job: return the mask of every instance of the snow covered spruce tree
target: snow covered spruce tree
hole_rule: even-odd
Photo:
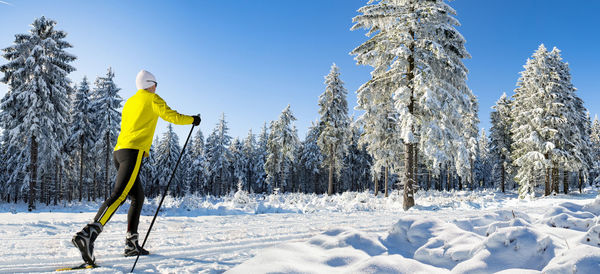
[[[7,177],[8,171],[5,162],[8,160],[6,159],[9,155],[5,152],[8,144],[3,141],[4,136],[5,138],[4,130],[0,127],[0,194],[0,198],[8,203],[9,203],[15,198],[19,196],[15,191],[15,185],[11,186],[7,181]],[[16,195],[18,196],[10,196],[12,195]],[[15,203],[17,202],[15,199]]]
[[[192,156],[192,151],[188,148],[194,145],[192,137],[188,142],[188,146],[183,152],[180,164],[178,168],[178,174],[181,178],[181,184],[176,187],[177,195],[181,197],[188,195],[192,193],[193,183],[192,178],[194,174],[191,172],[192,168],[193,161]]]
[[[292,169],[291,164],[294,160],[296,150],[299,145],[297,134],[292,128],[292,124],[296,119],[290,109],[290,104],[282,112],[278,120],[271,122],[269,138],[267,144],[267,157],[264,166],[265,172],[267,176],[267,182],[272,190],[278,191],[281,190],[283,191],[287,185],[289,174]]]
[[[572,83],[570,71],[568,63],[564,62],[560,54],[560,50],[554,47],[549,56],[553,72],[553,80],[557,83],[553,86],[560,90],[563,94],[563,103],[567,110],[563,115],[567,122],[568,126],[562,128],[565,132],[561,134],[564,138],[557,145],[567,152],[567,156],[562,158],[560,165],[563,170],[563,189],[565,194],[569,192],[568,172],[574,172],[579,174],[579,189],[581,190],[584,178],[589,174],[592,160],[590,156],[591,150],[589,137],[591,128],[588,111],[584,106],[583,101],[576,93],[576,89]]]
[[[405,150],[400,135],[399,124],[396,122],[398,118],[398,112],[394,109],[391,90],[374,90],[369,88],[361,89],[358,92],[358,109],[366,110],[360,119],[364,120],[364,132],[358,145],[365,147],[373,159],[373,165],[371,170],[374,181],[374,193],[376,197],[379,192],[379,180],[383,169],[384,177],[384,194],[387,198],[389,188],[388,181],[390,170],[398,172],[403,168],[401,157]]]
[[[268,128],[266,122],[265,122],[258,137],[255,153],[255,157],[254,169],[255,179],[254,183],[256,192],[263,193],[267,192],[267,184],[266,180],[267,176],[264,168],[266,160],[268,156],[267,146],[269,137]]]
[[[584,184],[589,181],[591,173],[594,168],[594,163],[595,159],[593,153],[593,145],[591,139],[591,122],[589,112],[583,105],[583,100],[577,96],[575,103],[577,109],[585,111],[585,114],[580,115],[584,117],[579,122],[578,128],[580,129],[579,135],[581,136],[575,147],[575,156],[581,160],[580,164],[575,166],[578,177],[577,184],[580,194],[583,190]]]
[[[226,194],[226,191],[231,188],[231,179],[232,175],[229,168],[230,164],[231,154],[229,147],[231,143],[231,138],[228,134],[229,129],[225,120],[225,114],[223,113],[218,123],[212,133],[208,137],[205,144],[205,154],[208,164],[208,176],[210,183],[210,190],[213,195],[217,196]]]
[[[231,157],[230,161],[231,165],[231,172],[233,176],[233,180],[232,183],[236,190],[238,186],[244,190],[248,190],[248,181],[246,177],[247,173],[247,166],[248,160],[244,152],[244,143],[240,139],[236,137],[230,145]]]
[[[590,134],[591,152],[590,156],[594,159],[592,163],[592,169],[591,176],[592,182],[599,182],[600,180],[600,125],[600,121],[596,115],[592,123]]]
[[[345,163],[344,180],[347,184],[346,189],[353,191],[363,191],[369,188],[371,175],[371,166],[370,157],[364,146],[359,145],[360,137],[362,133],[362,127],[360,123],[352,119],[350,127],[351,131],[350,139],[348,141],[349,147],[345,159]]]
[[[472,186],[475,182],[475,161],[484,159],[480,157],[482,152],[479,145],[480,138],[478,141],[479,132],[478,127],[479,122],[478,113],[479,105],[476,97],[472,94],[470,94],[469,110],[463,114],[463,123],[466,127],[462,130],[464,139],[467,143],[467,147],[469,163],[468,166],[464,164],[466,162],[459,161],[455,168],[457,169],[462,169],[461,174],[470,173],[468,177],[459,177],[459,190],[462,190],[463,184],[463,180]],[[485,136],[485,131],[482,137],[487,142],[487,136]]]
[[[511,175],[513,171],[511,157],[511,150],[512,141],[510,129],[512,125],[511,114],[511,101],[504,92],[500,98],[492,108],[494,109],[490,115],[491,122],[489,150],[490,156],[490,162],[492,166],[492,182],[500,182],[500,188],[504,193],[507,182],[512,182],[512,177]]]
[[[159,185],[165,187],[167,185],[177,161],[181,150],[179,143],[179,139],[177,135],[173,130],[172,125],[169,123],[167,127],[167,131],[163,133],[162,137],[159,142],[155,150],[156,154],[157,177],[159,178]],[[174,196],[181,196],[182,173],[180,168],[176,172],[171,185],[171,189],[167,190]]]
[[[325,78],[325,82],[326,88],[324,92],[319,98],[319,111],[321,124],[322,124],[318,140],[318,144],[325,158],[323,163],[327,165],[329,169],[328,191],[328,195],[333,195],[334,189],[333,178],[335,173],[339,179],[343,165],[343,161],[347,148],[347,142],[349,135],[349,129],[350,121],[348,115],[348,109],[346,97],[348,91],[343,87],[343,83],[339,77],[339,69],[334,63],[331,67],[330,72]]]
[[[298,131],[295,125],[292,123],[292,135],[294,138],[293,152],[292,152],[294,156],[292,158],[288,163],[291,168],[289,174],[288,172],[288,177],[287,181],[289,182],[288,187],[288,191],[298,192],[300,184],[301,184],[300,179],[300,172],[301,170],[299,162],[300,156],[302,151],[301,146],[301,142],[298,136]]]
[[[85,76],[77,88],[72,102],[70,131],[71,135],[68,141],[69,150],[73,152],[72,156],[77,158],[78,165],[78,185],[77,190],[79,202],[82,200],[84,192],[84,185],[86,186],[89,202],[90,198],[89,192],[90,186],[86,170],[90,170],[89,163],[93,161],[94,154],[90,153],[93,149],[95,138],[95,129],[90,120],[93,114],[91,104],[89,82]]]
[[[465,114],[470,113],[472,93],[466,85],[467,70],[461,60],[470,57],[464,46],[465,40],[455,28],[459,23],[453,16],[457,13],[442,0],[370,0],[367,5],[358,10],[362,15],[355,16],[353,30],[363,28],[368,30],[369,40],[352,51],[358,64],[371,65],[374,69],[371,74],[372,79],[358,89],[358,109],[364,110],[365,134],[370,152],[383,143],[389,144],[391,153],[398,154],[403,146],[405,151],[404,188],[404,209],[408,209],[414,205],[413,187],[416,183],[414,173],[416,164],[414,160],[415,148],[418,143],[422,155],[432,163],[432,168],[438,169],[439,164],[453,160],[459,174],[463,178],[469,177],[469,164],[467,143],[462,133],[465,126]],[[381,165],[379,156],[373,153],[374,169],[378,170]],[[388,131],[387,138],[376,137],[377,132]]]
[[[320,134],[319,122],[315,121],[310,126],[306,137],[301,146],[302,148],[300,159],[300,165],[302,166],[304,175],[303,177],[305,182],[303,191],[308,192],[309,188],[314,193],[319,194],[321,188],[319,185],[321,168],[324,158],[317,142]]]
[[[250,192],[254,192],[254,189],[256,189],[255,183],[257,179],[256,178],[255,166],[256,164],[256,142],[255,137],[251,129],[250,129],[247,136],[243,142],[243,149],[242,147],[243,154],[246,160],[244,168],[245,172],[244,176],[246,183],[246,189]]]
[[[389,187],[389,178],[390,170],[400,173],[403,167],[401,158],[404,153],[404,146],[402,142],[398,120],[399,114],[394,105],[392,89],[379,88],[379,84],[374,78],[358,89],[358,104],[357,109],[366,111],[359,119],[364,126],[364,132],[359,142],[359,146],[365,146],[367,150],[373,159],[373,165],[371,169],[374,186],[374,193],[376,197],[379,192],[379,180],[383,169],[384,181],[384,194],[387,198]]]
[[[121,104],[123,100],[119,94],[120,90],[113,81],[114,75],[112,68],[108,68],[106,76],[102,77],[97,77],[94,83],[94,89],[92,97],[93,119],[93,123],[96,129],[96,141],[94,150],[97,157],[96,160],[100,160],[100,169],[104,171],[104,182],[97,191],[106,199],[110,193],[112,179],[111,174],[115,174],[114,166],[111,162],[111,158],[112,152],[117,140],[121,119],[121,113],[119,110],[122,106]],[[105,157],[100,157],[101,154]]]
[[[191,193],[197,193],[208,194],[207,175],[208,169],[207,165],[207,161],[205,157],[205,152],[204,139],[202,131],[199,128],[194,136],[193,142],[190,146],[191,155],[192,163],[189,171],[191,174],[190,178],[191,182]]]
[[[473,181],[478,187],[481,181],[481,186],[486,188],[494,186],[494,182],[490,179],[491,177],[492,166],[491,165],[489,149],[489,144],[488,138],[486,134],[485,129],[482,128],[479,135],[479,139],[477,143],[477,154],[474,163],[474,168],[475,177]]]
[[[159,136],[155,136],[151,147],[149,153],[151,155],[144,160],[142,160],[142,164],[145,168],[141,170],[140,180],[144,180],[144,186],[146,187],[145,194],[148,197],[156,197],[161,195],[161,184],[160,186],[161,179],[160,177],[161,167],[157,166],[157,160],[158,158],[157,149],[161,140],[160,140]]]
[[[151,147],[149,152],[149,156],[143,159],[141,167],[138,175],[140,180],[143,184],[144,188],[144,193],[146,197],[151,198],[156,197],[158,194],[159,179],[158,174],[158,167],[156,164],[156,156],[155,147],[158,147],[159,140],[157,135]]]
[[[68,33],[54,29],[56,21],[42,17],[33,20],[29,34],[17,34],[13,45],[3,50],[3,57],[9,61],[0,67],[0,71],[5,74],[1,81],[10,87],[0,103],[0,124],[6,136],[3,140],[8,146],[6,152],[11,156],[5,164],[9,172],[7,176],[8,184],[17,187],[21,190],[29,190],[29,210],[34,209],[36,197],[44,198],[44,193],[35,193],[39,186],[35,183],[40,182],[39,188],[43,191],[45,182],[39,179],[52,177],[55,169],[63,164],[63,147],[67,139],[68,98],[71,88],[67,75],[76,69],[68,64],[77,58],[64,50],[73,47],[64,39]]]
[[[561,128],[565,126],[566,120],[560,115],[566,111],[561,100],[562,95],[558,89],[551,90],[555,83],[551,83],[551,75],[547,48],[542,44],[525,65],[517,84],[513,98],[513,104],[511,116],[513,120],[511,131],[514,139],[512,157],[518,172],[515,178],[520,185],[519,196],[522,198],[528,195],[534,195],[534,188],[538,185],[537,178],[546,168],[545,195],[550,195],[550,182],[549,171],[551,167],[556,165],[560,157],[564,157],[566,152],[556,147],[560,134]],[[553,96],[557,99],[553,101]]]
[[[9,185],[7,184],[6,183],[5,174],[7,173],[5,164],[4,155],[5,144],[0,140],[0,199],[5,202],[10,203],[11,201],[11,194],[14,192],[9,189]],[[2,130],[0,127],[0,136],[2,136],[3,135]]]
[[[513,136],[513,161],[518,170],[516,178],[520,185],[520,196],[533,195],[537,177],[545,170],[545,195],[549,195],[553,190],[556,194],[559,189],[559,168],[563,169],[564,191],[568,191],[567,177],[569,171],[578,171],[586,168],[585,152],[589,145],[585,137],[587,118],[585,109],[582,102],[575,94],[567,64],[562,61],[559,50],[555,48],[549,53],[543,43],[527,62],[519,80],[515,92],[512,111],[513,122],[511,132]]]
[[[18,146],[12,145],[10,143],[10,134],[6,131],[2,129],[1,142],[0,161],[2,164],[0,167],[0,177],[3,186],[3,190],[2,194],[7,196],[5,197],[7,201],[17,203],[19,199],[26,201],[28,200],[26,193],[22,190],[28,186],[23,181],[26,175],[23,171],[27,171],[27,167],[20,167],[24,170],[20,172],[16,172],[12,169],[19,163],[12,159],[18,153],[20,153]],[[23,155],[19,155],[20,157],[24,157]]]

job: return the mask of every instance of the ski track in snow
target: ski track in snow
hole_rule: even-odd
[[[417,206],[406,212],[401,210],[401,194],[393,193],[389,198],[375,197],[368,193],[347,193],[331,197],[312,195],[287,194],[279,196],[231,196],[224,198],[201,198],[167,199],[145,247],[153,254],[139,258],[135,272],[184,273],[221,273],[234,268],[236,273],[262,272],[264,264],[271,271],[294,271],[286,266],[313,263],[308,266],[309,272],[364,272],[373,267],[395,272],[393,266],[399,263],[418,271],[442,270],[457,263],[447,261],[447,255],[436,255],[435,242],[424,252],[433,252],[430,259],[403,258],[398,255],[361,258],[366,250],[378,250],[377,242],[388,237],[394,229],[401,232],[404,224],[413,220],[439,227],[450,226],[446,233],[431,235],[437,239],[457,243],[453,252],[463,261],[468,259],[465,244],[479,241],[491,227],[500,233],[490,239],[502,238],[506,216],[517,215],[509,226],[516,227],[522,241],[526,241],[537,235],[549,235],[558,240],[548,246],[561,250],[565,246],[578,248],[579,240],[600,218],[575,209],[593,201],[598,191],[589,189],[587,194],[562,195],[529,201],[517,200],[514,194],[506,195],[491,191],[457,192],[420,192],[417,196]],[[94,217],[96,202],[57,207],[47,207],[31,213],[26,211],[26,205],[0,204],[0,273],[27,273],[51,272],[58,268],[79,265],[82,261],[79,253],[70,241],[72,236]],[[95,256],[100,268],[76,271],[99,273],[128,273],[136,257],[123,257],[127,203],[113,217],[95,243]],[[155,207],[152,200],[146,203],[140,222],[140,242],[149,226]],[[308,257],[301,258],[294,248],[304,248],[310,252],[332,257],[323,266]],[[373,246],[342,247],[347,240],[372,241]],[[336,249],[328,246],[337,242],[348,257],[338,257]],[[519,222],[532,223],[531,230],[519,229]],[[289,256],[270,266],[279,252]],[[452,236],[462,231],[472,231],[465,238]],[[419,265],[424,261],[441,268]],[[415,230],[416,235],[426,235],[426,231]],[[463,263],[467,268],[477,264]],[[329,243],[320,248],[318,242]],[[490,259],[482,256],[483,261]]]
[[[304,240],[334,227],[352,227],[366,232],[379,233],[385,232],[397,218],[396,214],[379,212],[364,212],[360,214],[334,213],[302,214],[291,213],[275,214],[220,216],[181,217],[158,217],[145,247],[153,254],[140,258],[136,267],[136,271],[220,273],[254,256],[258,250],[284,242]],[[0,213],[0,226],[5,231],[0,233],[0,273],[49,272],[61,267],[78,265],[82,261],[79,253],[70,242],[71,236],[94,216],[89,213],[31,213],[38,220],[25,222],[11,221],[15,215],[28,215],[29,213]],[[100,273],[129,272],[136,257],[127,258],[122,256],[126,225],[126,214],[116,214],[95,243],[95,257],[101,268],[85,271]],[[142,216],[140,224],[141,237],[145,236],[145,232],[149,226],[152,216]],[[356,223],[358,217],[361,221]]]

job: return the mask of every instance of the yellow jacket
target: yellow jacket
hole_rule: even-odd
[[[128,99],[124,105],[122,113],[121,130],[114,150],[125,149],[136,149],[144,151],[144,156],[147,157],[152,143],[157,121],[159,116],[166,121],[180,125],[192,124],[194,120],[192,116],[183,115],[171,109],[161,97],[144,89],[139,89],[137,93]]]

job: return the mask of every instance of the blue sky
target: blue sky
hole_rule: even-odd
[[[349,0],[173,1],[88,1],[62,0],[46,1],[0,0],[0,48],[11,46],[15,34],[28,32],[30,22],[43,15],[58,21],[57,28],[68,33],[67,39],[74,47],[68,51],[79,57],[73,64],[78,70],[69,76],[75,82],[80,82],[84,75],[93,80],[110,66],[116,74],[116,83],[122,90],[121,95],[125,100],[135,92],[135,75],[141,68],[155,73],[159,83],[157,91],[173,109],[186,114],[201,113],[203,118],[202,130],[206,138],[222,113],[226,114],[232,136],[245,137],[250,128],[257,134],[264,123],[278,118],[281,111],[289,104],[298,119],[296,123],[302,139],[311,122],[318,118],[318,97],[324,90],[324,77],[334,62],[340,67],[341,77],[346,84],[351,114],[356,114],[356,89],[369,79],[370,67],[358,66],[348,53],[367,39],[363,30],[349,31],[357,9],[366,4],[367,0]],[[600,1],[516,0],[455,0],[449,4],[458,11],[457,18],[463,24],[458,28],[467,41],[466,46],[473,58],[464,61],[470,71],[468,84],[480,101],[480,126],[489,129],[489,110],[504,91],[511,96],[523,65],[542,42],[550,49],[555,46],[562,50],[563,57],[570,65],[574,83],[592,116],[600,113],[599,52],[600,37],[595,18],[600,8]],[[189,130],[189,126],[176,126],[176,131],[183,140]],[[157,133],[164,132],[167,123],[159,121]],[[6,93],[7,86],[0,83],[0,97]]]

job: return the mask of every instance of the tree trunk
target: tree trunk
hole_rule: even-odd
[[[407,181],[405,182],[404,187],[403,208],[405,211],[409,209],[414,205],[413,186],[414,182],[413,171],[414,160],[413,156],[413,152],[414,144],[407,143],[405,144],[406,150],[406,157],[405,161],[406,161],[405,167],[407,167],[405,172],[407,173],[405,177]]]
[[[330,159],[329,164],[329,169],[328,188],[328,196],[329,196],[333,195],[333,178],[334,166],[333,149],[333,145],[330,145],[329,154]]]
[[[358,191],[357,181],[355,177],[354,167],[355,168],[356,168],[354,163],[352,160],[352,164],[351,167],[349,171],[351,175],[350,177],[351,183],[351,190],[349,191]]]
[[[59,170],[59,180],[60,190],[61,190],[59,199],[60,201],[64,201],[64,189],[65,183],[64,185],[62,178],[63,180],[63,173],[62,166]]]
[[[582,193],[583,177],[583,175],[582,170],[579,170],[579,177],[578,175],[579,180],[578,187],[579,185],[579,190],[580,194]]]
[[[462,179],[463,178],[459,176],[458,179],[458,189],[461,190],[463,189]]]
[[[315,194],[319,194],[318,191],[318,173],[314,173],[313,184],[314,182],[314,192]]]
[[[501,168],[501,189],[504,194],[505,192],[505,172],[504,163],[502,163]]]
[[[56,174],[53,174],[49,172],[49,173],[47,176],[47,180],[45,185],[46,187],[45,196],[44,194],[45,200],[44,201],[46,205],[46,206],[50,205],[54,191],[52,189],[56,181],[56,177],[55,179]]]
[[[406,181],[404,185],[404,191],[403,208],[405,211],[411,208],[414,204],[414,196],[413,189],[414,179],[413,175],[415,162],[413,157],[414,151],[414,144],[410,143],[405,143],[406,151],[406,166],[405,164],[406,172]],[[415,34],[413,29],[409,29],[409,34],[412,41],[409,45],[410,54],[407,59],[408,63],[407,77],[408,85],[411,89],[411,93],[410,102],[408,106],[408,110],[411,115],[414,114],[414,85],[413,85],[415,62],[413,54],[414,54],[414,46]],[[410,8],[412,13],[414,8],[411,6]],[[411,128],[414,135],[414,128]]]
[[[553,172],[551,180],[553,185],[552,186],[555,194],[558,194],[559,192],[558,179],[559,181],[558,174],[559,174],[557,164],[556,162],[553,162]]]
[[[83,140],[83,134],[80,138],[80,159],[79,186],[79,199],[80,203],[82,201],[83,191],[83,161],[84,157]],[[88,194],[88,202],[89,200],[89,192]]]
[[[109,144],[110,136],[109,132],[107,132],[105,137],[106,137],[105,157],[105,176],[104,195],[104,196],[105,201],[108,197],[107,191],[109,187],[110,184],[109,179]]]
[[[439,166],[439,169],[438,180],[436,180],[436,190],[438,191],[442,191],[443,180],[442,171],[442,164],[440,162]]]
[[[550,167],[548,167],[546,168],[545,183],[545,196],[549,196],[551,192],[550,187]],[[549,153],[546,153],[545,155],[545,159],[548,160],[549,158]]]
[[[57,156],[56,162],[56,166],[55,175],[56,173],[55,180],[55,190],[53,196],[54,196],[53,203],[55,205],[57,205],[58,197],[60,192],[59,183],[59,160]]]
[[[389,179],[389,168],[386,164],[384,178],[384,196],[386,197],[390,196],[389,195],[388,191],[389,187],[388,183]]]
[[[430,190],[431,186],[431,174],[428,168],[427,171],[427,190]]]
[[[246,170],[246,191],[250,192],[251,176],[251,171],[250,164],[250,160],[249,160],[247,165],[245,166]]]
[[[283,183],[285,179],[285,171],[284,173],[285,167],[285,157],[281,162],[280,171],[281,171],[278,176],[279,176],[279,181],[280,181],[278,186],[279,190],[279,193],[283,193],[284,191],[284,187]]]
[[[555,166],[555,164],[554,163],[550,174],[550,178],[551,194],[555,195],[558,193],[557,180],[557,174]]]
[[[470,159],[470,182],[473,186],[474,184],[474,161],[472,157]],[[460,186],[459,184],[459,188],[463,188]]]
[[[377,197],[378,196],[379,188],[379,177],[381,177],[377,174],[376,174],[373,179],[374,179],[374,189],[375,193],[373,194]]]
[[[97,173],[96,171],[97,169],[97,165],[98,165],[96,160],[94,160],[93,180],[93,186],[92,195],[94,202],[98,197],[100,195],[97,195],[98,185],[98,181],[96,177]]]
[[[39,180],[40,186],[38,189],[39,191],[39,202],[40,204],[45,203],[46,193],[47,193],[46,188],[46,186],[47,176],[40,172]],[[38,145],[38,150],[39,148],[39,143]],[[39,152],[38,153],[39,155]]]
[[[546,168],[545,181],[545,196],[549,196],[551,192],[550,179],[550,174],[551,170],[550,168]]]
[[[563,170],[563,186],[564,194],[568,194],[569,190],[568,177],[568,172],[567,170]]]
[[[31,211],[36,208],[35,205],[35,200],[36,192],[35,192],[37,177],[37,164],[38,144],[34,135],[31,138],[30,153],[30,172],[29,195],[29,199],[28,210]]]
[[[448,163],[447,168],[447,172],[446,176],[447,182],[447,191],[450,191],[451,187],[451,181],[450,170],[450,166]]]
[[[414,168],[413,172],[414,176],[414,186],[418,186],[419,185],[418,174],[418,148],[417,144],[414,144]]]
[[[216,181],[214,177],[215,176],[211,176],[210,180],[211,182],[209,189],[211,195],[217,196],[216,195],[216,183],[215,183]]]

